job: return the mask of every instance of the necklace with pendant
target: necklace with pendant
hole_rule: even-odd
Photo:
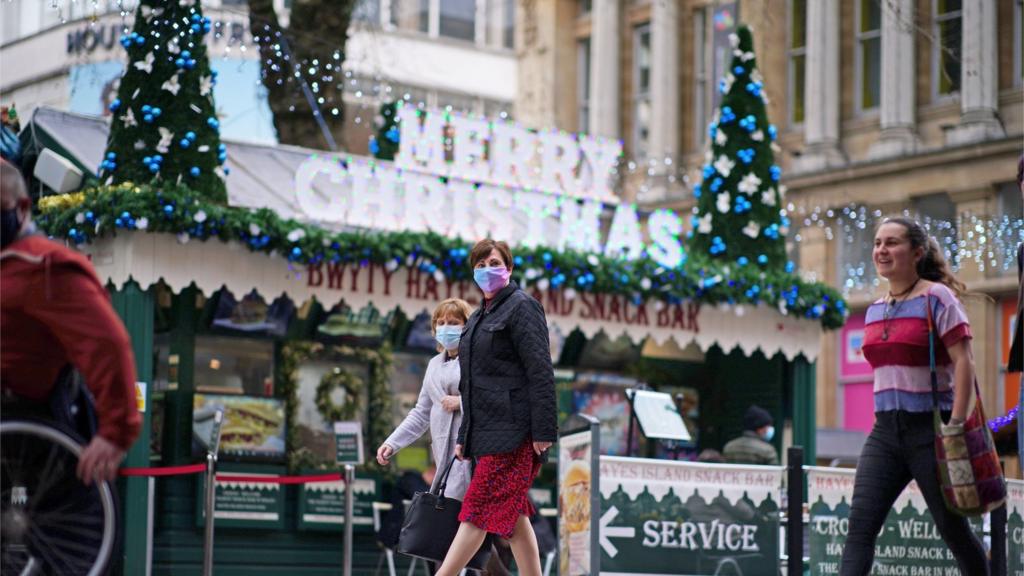
[[[883,329],[881,339],[883,341],[887,341],[889,337],[891,320],[895,318],[900,308],[907,298],[912,292],[920,280],[919,276],[908,289],[894,296],[891,291],[883,309]],[[903,298],[897,302],[897,297]]]

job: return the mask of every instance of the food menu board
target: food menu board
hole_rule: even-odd
[[[223,411],[219,454],[227,456],[262,459],[279,459],[285,457],[285,418],[283,401],[278,399],[228,395],[195,394],[193,405],[193,440],[200,452],[207,449],[213,429],[214,415],[218,409]]]

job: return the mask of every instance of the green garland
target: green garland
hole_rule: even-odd
[[[471,280],[471,271],[467,261],[470,242],[430,233],[408,232],[331,232],[313,225],[282,219],[269,209],[249,210],[212,203],[186,187],[170,186],[160,188],[128,183],[116,186],[101,187],[74,194],[47,198],[40,202],[39,225],[49,234],[79,244],[115,234],[120,230],[140,230],[177,234],[181,240],[215,238],[243,243],[255,252],[281,254],[294,264],[343,263],[355,262],[414,267],[432,273],[439,271],[452,280]],[[706,304],[763,304],[779,308],[781,313],[819,320],[826,330],[841,327],[845,320],[848,308],[838,291],[824,284],[803,281],[792,269],[783,271],[724,263],[702,253],[690,253],[680,269],[666,269],[647,256],[631,261],[574,251],[561,252],[542,247],[517,249],[515,261],[518,280],[526,274],[534,285],[544,279],[551,287],[586,292],[624,295],[636,301],[654,298],[671,303],[694,299]]]
[[[393,362],[390,346],[386,343],[378,350],[345,346],[327,347],[318,343],[289,341],[281,347],[276,387],[284,398],[287,423],[286,444],[290,470],[333,467],[333,462],[329,462],[302,446],[297,446],[298,370],[303,363],[326,354],[333,360],[348,361],[368,367],[369,376],[365,386],[359,378],[339,367],[335,367],[322,378],[316,390],[316,406],[322,417],[328,422],[350,420],[356,417],[362,393],[367,392],[367,416],[364,422],[365,449],[370,452],[386,439],[392,429],[390,377]],[[330,393],[340,385],[347,391],[345,405],[337,406],[330,400]]]

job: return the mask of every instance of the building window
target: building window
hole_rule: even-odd
[[[391,4],[391,24],[400,30],[413,31],[424,33],[428,33],[429,25],[430,0],[390,0]]]
[[[472,42],[475,38],[475,28],[476,0],[440,0],[440,23],[439,32],[440,36],[448,37]]]
[[[592,0],[580,0],[579,5],[579,15],[584,15],[589,14],[592,10]]]
[[[634,27],[633,42],[634,55],[633,62],[633,81],[634,91],[633,122],[633,147],[634,157],[638,159],[646,158],[649,151],[649,141],[652,118],[651,99],[651,32],[650,23]]]
[[[590,38],[585,38],[577,41],[577,88],[578,114],[577,131],[583,133],[589,132],[590,88]]]
[[[872,260],[873,242],[878,221],[873,212],[861,204],[842,209],[845,217],[841,219],[842,227],[835,230],[837,235],[839,275],[842,291],[846,294],[870,294],[879,283]]]
[[[503,6],[504,11],[503,32],[503,47],[510,49],[514,49],[515,45],[515,29],[516,9],[516,1],[506,0]]]
[[[934,23],[933,34],[933,91],[936,97],[951,95],[959,92],[961,81],[962,36],[962,0],[933,0],[933,19]]]
[[[352,12],[352,21],[365,23],[369,25],[379,25],[381,17],[380,14],[380,0],[358,0]],[[226,4],[234,0],[226,0],[225,3]]]
[[[704,144],[710,119],[708,100],[708,58],[706,25],[706,9],[699,9],[694,12],[693,28],[694,48],[694,60],[693,64],[694,76],[693,96],[694,100],[694,144],[696,149],[700,149]]]
[[[958,267],[959,259],[959,246],[957,210],[956,205],[947,193],[934,193],[913,198],[912,202],[913,210],[918,215],[918,219],[938,242],[952,267]]]
[[[877,0],[860,0],[857,9],[856,57],[857,111],[863,111],[875,109],[879,106],[880,92],[881,60],[881,6]]]
[[[806,0],[790,0],[790,34],[788,54],[788,81],[789,121],[790,125],[802,124],[804,120],[805,106],[805,95],[806,37]]]

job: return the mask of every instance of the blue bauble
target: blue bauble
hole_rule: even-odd
[[[150,163],[149,168],[150,172],[154,173],[158,172],[160,168],[159,164],[154,163]]]
[[[151,105],[146,104],[148,105],[143,105],[141,108],[141,112],[145,114],[149,113],[152,109]]]
[[[121,103],[120,99],[115,99],[108,107],[111,112],[113,112],[119,109],[121,105]]]
[[[152,123],[155,117],[151,114],[145,114],[143,118],[144,122],[148,123]]]
[[[191,144],[190,140],[186,139],[188,138],[184,138],[179,141],[179,145],[183,148],[188,148]]]
[[[192,177],[199,177],[200,173],[201,173],[199,168],[195,166],[193,166],[190,170],[189,172]]]

